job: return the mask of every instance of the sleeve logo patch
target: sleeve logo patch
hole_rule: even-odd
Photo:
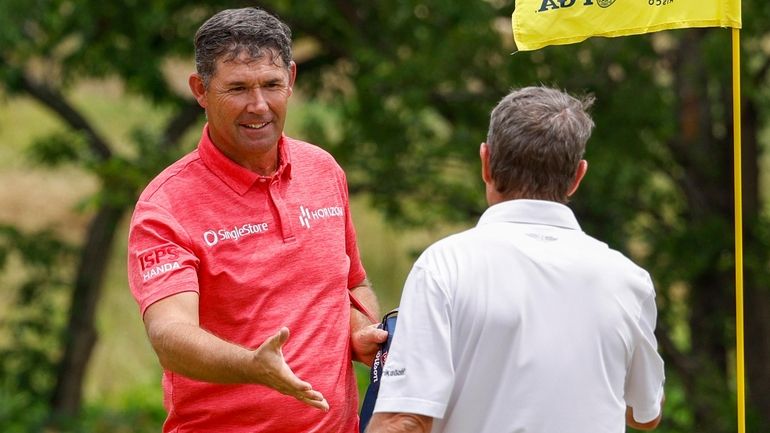
[[[406,368],[401,368],[399,369],[385,369],[383,373],[383,376],[391,376],[389,377],[404,376],[406,373]]]
[[[181,267],[178,260],[180,256],[177,246],[171,245],[165,245],[141,253],[138,258],[139,260],[144,281],[147,281],[162,274]]]

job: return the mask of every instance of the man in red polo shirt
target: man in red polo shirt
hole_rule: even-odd
[[[197,73],[190,75],[189,86],[208,117],[197,149],[167,168],[147,186],[137,202],[130,226],[128,272],[131,290],[140,307],[150,341],[163,367],[164,403],[168,413],[163,432],[297,432],[352,433],[358,430],[356,385],[351,360],[370,363],[378,345],[388,336],[350,306],[350,295],[362,302],[376,317],[380,313],[359,257],[349,206],[345,174],[331,156],[317,147],[283,135],[288,100],[296,77],[296,65],[291,59],[291,32],[285,24],[259,8],[223,10],[204,23],[195,36]]]

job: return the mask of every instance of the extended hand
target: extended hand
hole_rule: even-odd
[[[291,396],[306,404],[324,411],[329,411],[328,403],[320,392],[313,390],[311,384],[302,380],[295,375],[285,360],[282,351],[282,347],[289,338],[289,328],[283,327],[278,333],[269,338],[253,352],[253,364],[257,370],[257,382],[274,389],[283,394]]]
[[[386,341],[388,333],[382,329],[378,329],[377,324],[372,324],[353,332],[351,336],[351,342],[353,353],[353,359],[361,362],[369,366],[371,366],[380,344]]]

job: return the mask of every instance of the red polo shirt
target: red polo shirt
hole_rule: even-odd
[[[238,165],[222,154],[210,140],[205,127],[198,148],[166,169],[147,186],[136,205],[130,227],[128,273],[131,290],[143,314],[151,303],[186,290],[199,293],[200,327],[228,341],[253,349],[286,325],[292,334],[283,351],[286,361],[297,375],[325,395],[331,409],[326,414],[261,385],[221,385],[195,381],[166,370],[163,374],[164,401],[168,414],[163,432],[297,432],[350,433],[357,431],[357,396],[349,343],[349,307],[348,290],[366,278],[359,256],[349,206],[345,174],[331,156],[319,147],[283,136],[279,144],[279,168],[272,177],[263,177]]]

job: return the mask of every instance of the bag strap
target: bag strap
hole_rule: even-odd
[[[378,323],[379,321],[358,299],[354,297],[351,291],[348,291],[350,301],[352,306],[362,313],[369,319],[371,323]]]
[[[360,409],[359,433],[363,433],[372,417],[374,408],[377,398],[384,367],[395,330],[398,313],[398,307],[386,314],[380,323],[379,328],[388,332],[388,337],[386,341],[380,345],[380,348],[376,355],[370,371],[370,382],[367,388],[364,400]]]

